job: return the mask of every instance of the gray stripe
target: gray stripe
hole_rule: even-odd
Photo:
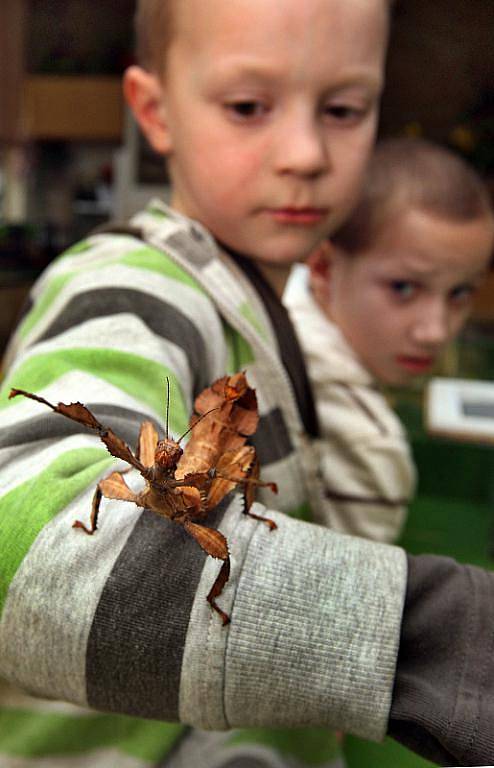
[[[75,295],[37,341],[45,341],[91,319],[127,313],[137,316],[154,334],[171,342],[184,350],[192,367],[194,383],[194,393],[198,394],[209,382],[208,357],[204,343],[199,332],[191,321],[175,307],[145,292],[131,289],[105,287],[97,290],[93,290]]]
[[[183,652],[191,608],[206,556],[191,537],[180,527],[146,510],[139,519],[117,560],[103,591],[96,611],[87,646],[87,692],[89,705],[97,709],[116,711],[148,718],[177,721],[178,717],[178,698]],[[206,521],[212,528],[225,512],[223,503]]]
[[[261,466],[266,466],[271,463],[279,461],[285,458],[293,452],[293,446],[282,412],[278,407],[268,413],[260,417],[258,428],[254,436],[250,441],[255,447]]]
[[[407,498],[391,499],[381,496],[367,497],[362,495],[338,492],[324,487],[324,493],[326,498],[332,501],[347,502],[347,503],[387,507],[402,507],[411,501]]]
[[[67,436],[81,432],[81,425],[48,411],[40,415],[11,426],[0,434],[0,449],[46,439],[61,439]],[[261,417],[256,433],[250,441],[255,446],[261,467],[284,459],[294,451],[287,428],[280,410],[276,409]],[[145,420],[152,421],[160,433],[163,431],[160,424],[147,414],[104,403],[84,403],[89,410],[106,426],[110,427],[116,434],[127,442],[132,448],[136,448],[140,424]]]
[[[187,260],[187,262],[199,268],[203,268],[215,258],[217,257],[217,251],[200,227],[196,226],[195,222],[189,222],[189,231],[178,231],[174,234],[170,235],[167,234],[163,247],[169,251],[170,249],[174,250]],[[205,247],[209,244],[210,247]]]
[[[46,413],[23,421],[0,432],[0,449],[16,446],[41,440],[54,439],[61,439],[74,434],[78,434],[84,430],[81,425],[58,414],[47,411]],[[159,423],[147,414],[133,411],[122,407],[99,403],[93,404],[89,403],[85,406],[100,420],[103,425],[110,428],[133,448],[137,447],[140,424],[145,420],[152,421],[160,432],[161,430]],[[88,429],[89,434],[94,432]]]
[[[341,387],[345,390],[352,401],[375,426],[382,435],[387,435],[389,431],[385,424],[381,423],[378,417],[364,401],[359,395],[355,389],[345,383],[339,383]],[[377,392],[375,387],[369,387],[370,391]]]

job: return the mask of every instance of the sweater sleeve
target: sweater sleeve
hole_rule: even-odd
[[[395,686],[388,733],[406,746],[440,765],[476,766],[494,764],[494,574],[472,566],[461,565],[449,558],[430,555],[409,556],[409,576]]]
[[[95,483],[112,469],[125,469],[124,463],[110,457],[96,435],[31,400],[6,398],[11,386],[35,392],[51,402],[81,400],[108,426],[134,447],[140,422],[146,418],[163,428],[165,375],[171,382],[170,427],[173,435],[184,430],[195,393],[227,369],[223,328],[209,299],[189,277],[150,250],[123,239],[116,251],[97,241],[88,254],[70,253],[45,274],[33,293],[34,304],[15,335],[1,397],[0,486],[0,677],[34,695],[70,702],[94,709],[215,729],[254,725],[329,725],[378,740],[386,733],[406,578],[405,556],[401,550],[350,539],[270,511],[279,524],[276,531],[241,514],[241,499],[233,496],[207,520],[225,533],[231,550],[232,573],[221,598],[221,607],[232,616],[231,626],[224,628],[205,600],[219,567],[182,528],[128,502],[102,499],[98,529],[93,537],[71,527],[76,518],[88,522]],[[139,478],[133,470],[125,476],[130,487],[138,487]],[[267,512],[260,504],[255,510],[262,516]]]

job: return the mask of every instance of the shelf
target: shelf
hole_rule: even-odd
[[[76,76],[28,75],[24,81],[23,106],[22,112],[24,134],[28,140],[52,140],[56,139],[72,141],[93,140],[120,142],[122,138],[123,122],[123,98],[120,78],[109,76]]]

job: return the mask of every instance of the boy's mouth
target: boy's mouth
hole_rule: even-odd
[[[398,365],[409,373],[418,375],[423,374],[430,370],[434,364],[435,360],[433,356],[425,356],[421,357],[400,355],[396,359]]]
[[[328,208],[304,207],[288,207],[267,209],[268,212],[277,222],[282,223],[294,224],[310,226],[319,223],[328,215]]]

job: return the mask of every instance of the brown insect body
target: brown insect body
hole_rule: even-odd
[[[111,430],[103,426],[85,406],[79,403],[53,405],[43,398],[20,389],[12,389],[9,398],[22,395],[46,405],[55,411],[96,431],[112,455],[125,461],[140,472],[146,483],[142,491],[136,493],[129,488],[123,476],[125,472],[113,472],[98,483],[93,499],[89,527],[79,520],[72,525],[92,535],[96,530],[101,497],[129,501],[183,526],[207,554],[223,561],[221,569],[207,597],[208,602],[221,617],[224,625],[230,621],[228,615],[215,604],[229,577],[230,563],[227,539],[220,532],[201,523],[224,497],[238,485],[244,486],[244,513],[266,523],[271,531],[277,527],[273,521],[253,514],[250,510],[258,486],[269,486],[273,492],[277,491],[275,484],[259,482],[259,465],[254,447],[245,444],[248,437],[256,431],[259,418],[255,391],[248,386],[244,372],[220,378],[198,395],[194,404],[195,412],[191,417],[189,430],[177,441],[166,436],[164,440],[159,440],[157,430],[151,422],[145,421],[141,425],[136,454]],[[190,431],[191,437],[183,450],[180,441]]]

